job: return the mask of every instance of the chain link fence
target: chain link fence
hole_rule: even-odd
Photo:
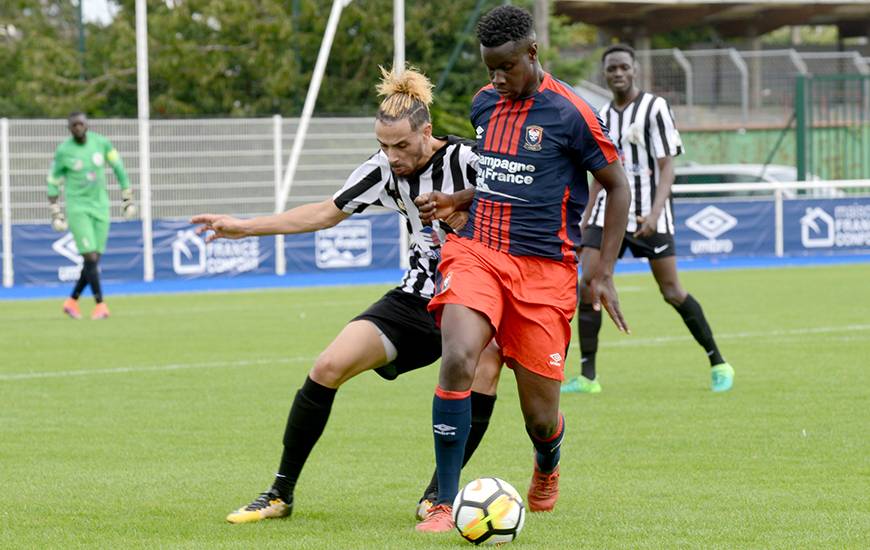
[[[870,75],[870,59],[856,52],[800,52],[793,49],[741,51],[733,48],[704,50],[683,50],[673,49],[636,51],[640,67],[641,86],[666,98],[674,109],[683,129],[708,128],[784,126],[789,122],[793,112],[795,80],[798,76],[845,74]],[[601,86],[606,85],[600,69],[589,77],[592,82]]]

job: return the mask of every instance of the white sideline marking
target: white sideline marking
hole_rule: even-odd
[[[870,324],[851,325],[787,329],[764,331],[729,333],[714,333],[713,335],[716,340],[747,338],[758,338],[784,336],[797,336],[811,334],[820,334],[846,332],[866,331],[870,330]],[[682,335],[647,338],[641,338],[635,339],[630,337],[614,342],[601,342],[599,346],[608,347],[654,346],[683,341],[695,341],[691,335]]]
[[[181,363],[162,365],[122,367],[115,368],[62,371],[50,371],[0,374],[0,381],[8,381],[96,375],[170,371],[192,369],[245,367],[278,364],[313,362],[316,357],[299,356],[295,357],[283,357],[230,361],[194,363]],[[817,334],[870,331],[870,324],[850,325],[764,331],[714,334],[716,339],[758,338],[782,336],[797,336],[809,334]],[[693,340],[690,335],[674,336],[637,339],[627,339],[615,342],[604,342],[599,345],[603,347],[655,346],[676,342]]]
[[[224,368],[245,367],[276,364],[282,364],[313,361],[314,357],[279,357],[249,360],[226,361],[195,363],[181,363],[162,365],[121,367],[115,368],[62,371],[42,371],[6,374],[0,374],[0,381],[5,381],[82,376],[112,374],[171,371],[178,370],[212,368]]]

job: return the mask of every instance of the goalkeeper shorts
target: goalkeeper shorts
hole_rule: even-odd
[[[108,236],[110,222],[107,216],[104,218],[95,216],[87,211],[78,211],[68,210],[67,215],[69,230],[72,234],[75,240],[79,253],[83,255],[87,253],[97,252],[101,254],[105,252]]]

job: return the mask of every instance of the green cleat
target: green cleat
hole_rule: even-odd
[[[562,384],[560,389],[561,393],[600,393],[602,390],[600,383],[596,379],[590,380],[581,375],[573,378]]]
[[[711,390],[714,392],[722,392],[730,390],[733,385],[734,375],[734,369],[729,363],[722,363],[711,368]]]

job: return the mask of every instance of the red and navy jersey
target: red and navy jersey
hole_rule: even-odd
[[[479,91],[472,103],[471,121],[476,130],[480,158],[475,196],[470,211],[470,220],[459,235],[481,242],[491,248],[520,256],[537,256],[563,261],[576,261],[574,247],[579,244],[579,220],[588,198],[586,171],[597,171],[618,159],[617,152],[596,112],[567,85],[545,73],[542,84],[534,94],[526,98],[514,100],[503,99],[490,85]]]

